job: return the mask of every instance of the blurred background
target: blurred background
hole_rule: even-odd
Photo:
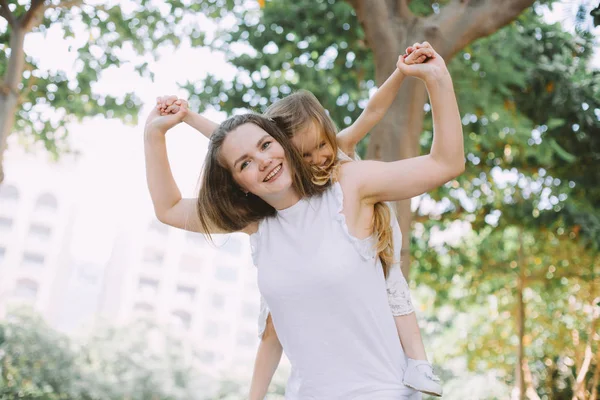
[[[142,135],[144,120],[158,95],[173,94],[190,100],[191,107],[219,123],[234,112],[262,111],[274,101],[300,88],[314,92],[341,129],[356,119],[375,90],[393,71],[398,55],[415,42],[428,40],[445,59],[452,74],[461,112],[468,160],[465,174],[436,191],[399,205],[400,221],[411,248],[405,264],[429,356],[443,380],[446,399],[598,399],[600,387],[600,103],[600,4],[587,0],[377,1],[355,0],[170,0],[164,1],[0,0],[0,399],[246,399],[257,344],[259,296],[247,238],[237,234],[217,236],[213,245],[201,235],[167,227],[156,220],[145,184]],[[359,145],[362,157],[390,160],[415,156],[429,150],[432,137],[431,111],[423,84],[408,79],[383,122]],[[168,149],[175,177],[185,197],[195,195],[208,140],[183,123],[168,134]],[[284,359],[267,398],[281,399],[290,365]]]

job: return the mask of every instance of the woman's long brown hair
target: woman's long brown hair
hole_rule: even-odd
[[[261,128],[274,138],[283,148],[292,176],[292,186],[301,197],[312,196],[322,193],[327,187],[312,184],[312,172],[291,142],[288,136],[274,121],[256,114],[245,114],[232,117],[223,122],[211,136],[198,195],[197,212],[203,231],[209,234],[216,231],[233,232],[240,231],[252,223],[276,214],[276,210],[261,198],[251,193],[245,194],[233,178],[232,174],[222,161],[220,152],[227,134],[245,124],[253,124]]]

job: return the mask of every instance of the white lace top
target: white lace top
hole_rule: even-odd
[[[390,310],[386,284],[380,262],[374,249],[373,237],[360,240],[349,233],[343,213],[343,193],[340,185],[336,182],[322,196],[303,199],[288,209],[279,211],[277,216],[261,220],[257,233],[251,235],[252,255],[258,270],[258,284],[262,295],[269,307],[275,329],[285,352],[292,365],[292,372],[286,393],[286,399],[330,400],[334,399],[381,400],[421,398],[416,392],[401,384],[406,362]],[[395,290],[390,290],[391,296],[395,298]]]

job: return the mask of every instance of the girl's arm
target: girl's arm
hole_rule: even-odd
[[[368,102],[366,107],[355,122],[350,126],[342,130],[337,136],[338,147],[346,154],[354,159],[354,149],[358,142],[363,139],[370,130],[384,117],[395,98],[406,76],[397,68],[384,83],[375,93]],[[405,60],[405,64],[420,63],[434,56],[434,50],[429,46],[424,46],[413,51]]]
[[[417,360],[428,360],[426,354],[417,319],[415,312],[403,315],[394,316],[394,319],[399,337],[404,351],[407,357]]]
[[[282,354],[282,346],[277,336],[270,314],[268,315],[266,326],[257,353],[253,373],[249,397],[250,400],[262,400],[266,395],[273,376],[280,362]]]
[[[413,65],[406,65],[402,56],[398,62],[398,69],[406,75],[419,78],[425,82],[429,95],[432,108],[434,133],[433,143],[429,154],[423,156],[391,162],[366,161],[347,163],[342,166],[345,175],[349,181],[349,187],[356,187],[361,203],[372,204],[381,201],[394,201],[411,198],[436,188],[464,172],[464,149],[462,127],[460,116],[451,78],[443,59],[436,52],[434,57],[426,63]]]
[[[205,137],[209,138],[218,127],[220,125],[199,114],[190,110],[187,101],[182,99],[179,99],[175,96],[163,96],[158,98],[157,99],[157,106],[162,115],[173,114],[180,112],[182,112],[182,121],[195,129],[204,135]]]
[[[165,136],[168,130],[181,122],[184,114],[181,110],[174,114],[162,115],[157,108],[153,108],[146,122],[144,132],[144,145],[147,183],[157,218],[162,222],[168,225],[187,230],[204,233],[224,233],[217,229],[211,229],[211,232],[203,232],[196,210],[196,199],[183,199],[180,191],[173,177],[167,153]]]

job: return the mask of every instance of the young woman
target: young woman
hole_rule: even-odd
[[[285,134],[274,122],[252,115],[234,117],[223,123],[211,138],[198,204],[198,217],[188,212],[195,199],[182,199],[170,172],[166,151],[164,135],[170,127],[181,121],[182,115],[161,116],[155,109],[147,121],[145,135],[148,184],[158,218],[167,224],[206,233],[242,231],[250,234],[259,276],[259,288],[270,307],[273,324],[296,373],[297,390],[294,398],[334,399],[359,398],[371,399],[408,398],[413,393],[400,382],[406,365],[393,321],[389,316],[383,268],[374,248],[373,225],[374,205],[379,202],[410,198],[437,187],[462,172],[464,165],[461,125],[451,80],[442,58],[437,55],[425,64],[407,65],[400,58],[398,66],[403,74],[424,79],[429,92],[433,111],[435,135],[431,153],[425,156],[394,162],[361,161],[335,165],[336,179],[320,186],[311,183],[312,175]],[[324,242],[316,237],[325,231],[328,240]]]
[[[265,116],[277,120],[291,136],[292,141],[306,162],[316,167],[316,180],[329,178],[329,169],[340,149],[340,158],[356,158],[355,146],[384,116],[392,103],[404,79],[404,74],[397,68],[372,97],[356,122],[338,133],[334,123],[314,95],[306,91],[300,91],[277,101],[267,109]],[[378,233],[377,247],[386,271],[386,282],[389,305],[395,320],[402,346],[409,359],[404,379],[405,385],[431,395],[441,396],[442,390],[440,382],[427,358],[407,283],[400,270],[400,254],[402,235],[393,210],[382,203],[375,205],[375,229]],[[250,399],[262,399],[266,393],[274,372],[281,358],[282,350],[269,318],[269,308],[262,297],[259,319],[259,336],[262,341],[257,353],[250,394]],[[163,114],[176,113],[183,107],[186,114],[182,120],[209,138],[219,125],[198,114],[187,110],[187,102],[174,96],[165,96],[157,99],[157,107]],[[415,44],[407,49],[406,64],[421,63],[434,56],[430,45],[426,42]]]

